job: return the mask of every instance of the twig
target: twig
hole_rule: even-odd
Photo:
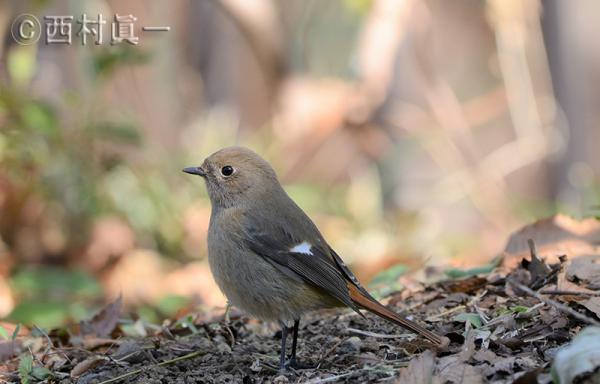
[[[393,335],[376,333],[352,328],[349,327],[345,329],[348,331],[348,332],[376,338],[386,339],[407,338],[412,337],[415,335],[409,333]]]
[[[535,243],[533,239],[529,239],[527,240],[530,251],[531,257],[532,255],[532,260],[535,259],[539,259],[538,257],[537,248]]]
[[[43,356],[47,356],[50,350],[55,347],[53,343],[48,334],[36,325],[34,325],[34,328],[43,335],[46,339],[48,344],[46,348],[43,353]]]
[[[389,374],[391,379],[395,374],[394,369],[383,368],[376,366],[370,366],[366,367],[341,374],[324,378],[316,378],[306,382],[306,384],[319,384],[333,382],[337,382],[339,379],[348,377],[363,372],[371,371],[378,372]],[[407,362],[400,362],[397,364],[391,364],[395,368],[400,368],[408,366]]]
[[[540,294],[549,295],[555,295],[576,296],[580,296],[578,295],[587,296],[600,296],[600,292],[575,291],[569,290],[543,290],[539,291]]]
[[[325,378],[318,378],[308,381],[307,384],[319,384],[324,383],[335,382],[342,378],[344,378],[352,375],[358,372],[359,371],[351,371],[353,372],[349,372],[342,374],[333,376]]]
[[[137,369],[115,377],[101,382],[98,384],[107,384],[119,381],[119,380],[141,373],[143,370],[154,367],[159,367],[168,365],[184,360],[190,359],[201,355],[205,353],[205,351],[197,351],[169,360],[167,360],[151,366],[147,368]]]
[[[464,309],[466,309],[466,306],[464,305],[459,305],[443,312],[435,315],[429,316],[426,320],[430,321],[436,319],[440,318],[457,311]]]
[[[509,282],[509,283],[527,294],[536,298],[540,301],[548,305],[553,306],[559,310],[569,314],[574,317],[582,321],[593,325],[600,326],[600,322],[597,321],[574,310],[566,305],[551,299],[545,298],[539,293],[522,284],[514,282]]]

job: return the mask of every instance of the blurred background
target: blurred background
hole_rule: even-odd
[[[236,144],[249,146],[272,162],[290,195],[310,214],[331,244],[366,282],[384,270],[415,271],[426,265],[463,267],[484,264],[501,252],[510,233],[528,221],[560,211],[580,217],[599,213],[600,131],[600,47],[593,38],[600,33],[600,2],[580,0],[576,5],[556,0],[427,0],[226,0],[0,1],[0,319],[51,328],[84,318],[105,302],[122,294],[126,306],[153,323],[182,312],[225,305],[212,279],[206,260],[206,237],[210,208],[202,180],[181,173],[183,166],[197,165],[218,148]],[[15,18],[25,12],[42,19],[50,15],[72,16],[72,44],[17,43],[10,32]],[[134,15],[137,46],[125,41],[111,45],[111,27],[116,15]],[[91,19],[104,15],[103,44],[82,45],[79,21],[84,13]],[[142,26],[171,26],[168,32],[141,31]]]

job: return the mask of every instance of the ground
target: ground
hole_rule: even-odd
[[[529,242],[531,250],[526,259],[514,253],[483,268],[444,274],[426,285],[412,281],[399,291],[382,299],[386,305],[452,340],[450,346],[442,350],[433,348],[422,339],[368,313],[363,317],[349,310],[330,310],[312,313],[301,321],[299,359],[313,367],[280,374],[277,369],[281,332],[277,327],[248,318],[233,310],[229,322],[219,313],[192,315],[157,326],[122,320],[120,299],[109,305],[95,317],[75,328],[52,331],[48,334],[31,330],[26,336],[13,339],[13,356],[0,364],[6,382],[32,383],[37,382],[91,384],[126,383],[359,383],[372,382],[395,383],[550,383],[553,361],[560,348],[569,344],[582,329],[600,325],[600,254],[580,255],[573,259],[556,253],[545,261],[538,257],[534,242]],[[599,382],[599,365],[578,373],[575,382],[588,383]],[[132,326],[146,337],[131,337]]]

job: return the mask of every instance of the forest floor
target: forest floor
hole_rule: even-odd
[[[600,342],[584,343],[599,337],[597,331],[579,342],[575,336],[588,326],[593,332],[600,323],[600,225],[596,222],[565,222],[560,216],[530,225],[512,236],[500,262],[487,268],[468,270],[430,284],[411,283],[382,301],[392,308],[452,340],[447,350],[430,350],[422,339],[370,314],[364,318],[349,310],[330,310],[312,313],[300,322],[299,361],[314,366],[280,375],[277,369],[281,331],[276,327],[245,317],[234,311],[227,323],[221,314],[207,314],[192,316],[154,327],[122,319],[120,298],[90,320],[70,329],[55,330],[47,334],[35,329],[24,332],[17,330],[12,340],[0,343],[0,382],[104,384],[113,383],[369,383],[374,382],[425,383],[552,383],[552,372],[563,380],[586,383],[600,382]],[[557,360],[559,349],[569,344],[587,357],[571,358],[565,353]],[[127,337],[126,327],[138,327],[145,337]],[[582,368],[577,365],[587,358],[595,362]]]

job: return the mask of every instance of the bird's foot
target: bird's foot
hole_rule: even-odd
[[[283,368],[283,370],[290,369],[294,370],[303,369],[312,369],[316,367],[316,365],[299,362],[296,358],[289,358],[291,359],[287,360],[283,367],[280,367],[280,372]]]
[[[311,369],[316,369],[318,365],[314,364],[309,364],[300,362],[295,359],[289,359],[284,364],[279,366],[278,373],[281,375],[289,375],[294,373],[298,370]]]

